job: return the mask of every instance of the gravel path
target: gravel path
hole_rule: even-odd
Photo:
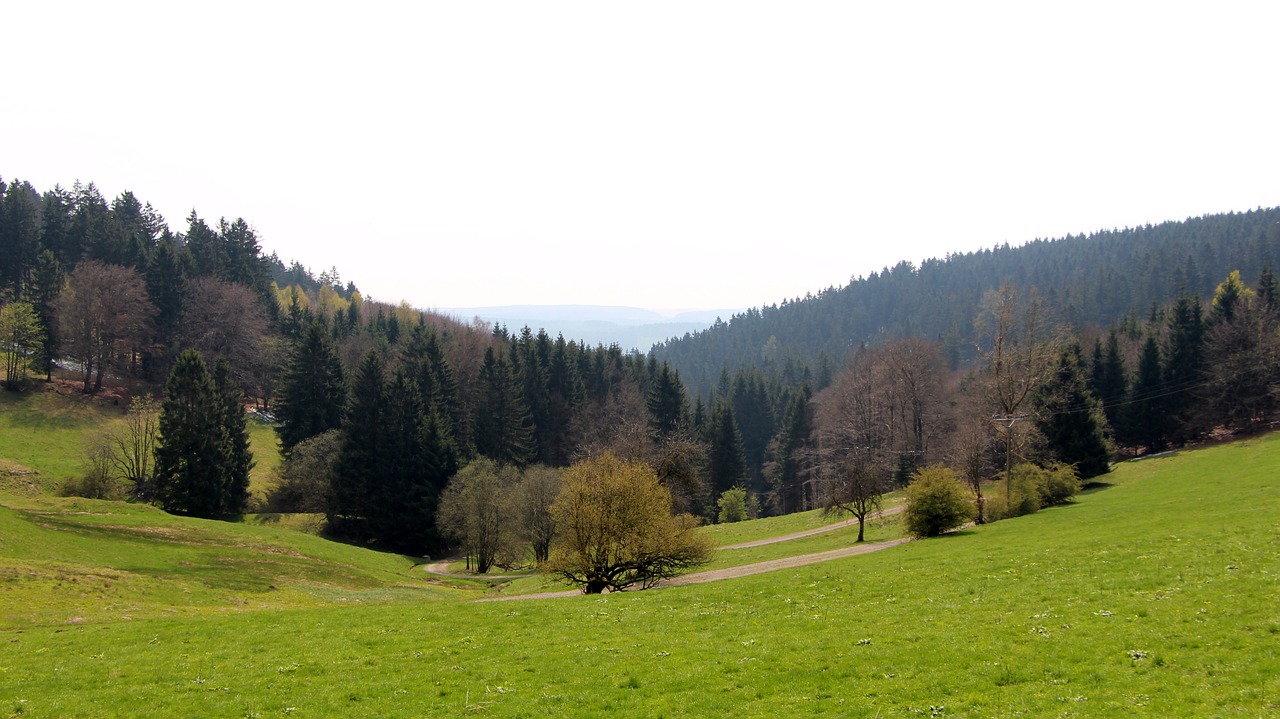
[[[718,549],[728,550],[752,548],[811,536],[858,524],[855,517],[844,521],[810,530],[806,530],[784,535],[719,547]],[[887,516],[897,514],[904,510],[905,505],[896,505],[881,512],[879,516]]]
[[[762,573],[812,564],[879,551],[900,545],[911,540],[906,538],[878,542],[864,543],[829,551],[772,560],[722,569],[687,574],[670,579],[658,584],[656,588],[697,584],[747,576]],[[478,599],[477,602],[512,601],[566,597],[583,595],[581,590],[574,589],[561,591]]]

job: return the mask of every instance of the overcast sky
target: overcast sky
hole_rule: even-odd
[[[39,189],[93,180],[108,199],[127,189],[154,205],[179,232],[192,208],[207,219],[243,217],[257,229],[264,249],[319,270],[333,266],[376,299],[432,307],[578,303],[670,309],[755,307],[845,282],[882,266],[1032,239],[1280,204],[1280,97],[1275,39],[1280,3],[1056,3],[742,2],[521,2],[305,3],[8,2],[0,26],[6,68],[0,120],[0,176],[28,180]]]

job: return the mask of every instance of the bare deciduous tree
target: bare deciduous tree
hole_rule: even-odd
[[[122,356],[134,357],[149,337],[155,310],[147,295],[141,275],[134,269],[85,259],[68,277],[68,285],[55,302],[59,328],[67,353],[79,363],[84,382],[83,391],[89,393],[100,390],[107,370]]]
[[[180,337],[181,349],[197,349],[211,364],[218,359],[225,359],[232,368],[234,380],[246,392],[255,388],[264,365],[271,359],[263,350],[263,341],[267,334],[267,320],[254,292],[247,287],[210,277],[202,277],[191,281],[188,287],[188,297],[183,307]]]
[[[151,394],[132,398],[123,425],[108,433],[106,440],[110,449],[109,460],[115,477],[132,484],[131,494],[136,498],[145,499],[150,496],[154,462],[154,451],[158,440],[160,403]]]
[[[882,509],[881,496],[889,489],[897,455],[893,448],[893,409],[887,392],[877,383],[883,375],[881,354],[864,348],[858,351],[847,366],[816,399],[814,470],[817,476],[818,497],[820,505],[832,512],[845,511],[859,520],[858,542],[864,541],[864,525],[868,518]]]

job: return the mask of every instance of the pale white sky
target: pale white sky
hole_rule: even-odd
[[[747,307],[803,295],[895,263],[1032,239],[1280,204],[1280,104],[1275,39],[1280,3],[1095,3],[679,2],[205,3],[8,2],[0,26],[6,68],[0,120],[0,176],[28,180],[39,189],[94,180],[108,199],[126,189],[156,206],[179,232],[193,206],[206,219],[245,217],[258,231],[264,248],[319,270],[333,265],[375,299],[432,307],[576,303],[668,308]]]

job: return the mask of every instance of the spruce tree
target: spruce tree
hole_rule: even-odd
[[[221,491],[223,504],[223,516],[232,516],[242,514],[248,505],[250,477],[254,462],[249,440],[246,418],[242,402],[242,391],[233,379],[230,365],[222,358],[215,363],[213,375],[215,393],[219,407],[220,419],[224,442],[223,486]]]
[[[677,373],[664,361],[653,379],[646,402],[650,415],[650,428],[656,439],[661,441],[675,433],[685,424],[688,413],[688,405],[684,388]]]
[[[1062,350],[1048,382],[1040,390],[1038,398],[1037,426],[1046,439],[1050,450],[1058,461],[1074,466],[1080,478],[1085,479],[1109,472],[1110,449],[1105,436],[1105,419],[1099,403],[1087,387],[1078,346]]]
[[[726,401],[722,401],[715,409],[712,415],[708,440],[710,446],[709,457],[709,469],[711,490],[714,498],[718,498],[721,493],[736,486],[744,486],[746,479],[746,464],[743,452],[742,439],[737,425],[732,406]]]
[[[1108,335],[1105,348],[1100,339],[1095,346],[1090,390],[1101,403],[1109,425],[1115,429],[1121,421],[1120,416],[1127,389],[1126,372],[1122,355],[1120,351],[1118,333],[1113,326]]]
[[[474,439],[476,453],[501,463],[522,466],[527,463],[532,455],[531,448],[532,440],[529,413],[513,377],[509,364],[495,353],[492,348],[487,348],[479,375],[479,385],[474,418]]]
[[[1166,389],[1163,376],[1159,346],[1154,336],[1148,336],[1143,346],[1135,378],[1124,410],[1121,414],[1122,424],[1118,429],[1119,438],[1125,444],[1132,446],[1144,446],[1150,451],[1159,451],[1165,446],[1167,439]]]
[[[158,501],[164,510],[171,513],[206,518],[223,518],[243,512],[246,495],[232,489],[238,482],[231,467],[236,462],[232,448],[234,444],[228,434],[227,408],[199,353],[188,349],[178,357],[169,375],[166,399],[162,406],[159,421],[160,435],[155,453],[155,481]]]
[[[274,406],[279,423],[276,429],[283,450],[286,454],[299,442],[329,430],[341,428],[346,400],[346,383],[341,362],[325,327],[320,322],[312,322],[306,329],[300,341],[296,343],[285,370],[281,395]]]
[[[60,351],[60,340],[56,319],[57,315],[55,302],[66,281],[65,274],[61,264],[50,250],[44,250],[38,258],[31,288],[32,305],[44,331],[44,341],[41,351],[41,361],[47,380],[52,380],[52,370]]]
[[[1162,406],[1168,417],[1166,439],[1180,445],[1203,432],[1203,417],[1196,390],[1205,380],[1205,325],[1200,300],[1183,295],[1177,300],[1170,315],[1167,348],[1163,354],[1165,395]]]
[[[377,513],[376,505],[381,501],[379,479],[385,475],[385,464],[391,460],[385,451],[388,416],[386,382],[382,363],[376,352],[371,351],[357,370],[351,390],[351,400],[343,425],[343,438],[336,479],[333,489],[334,508],[332,513],[337,519],[335,530],[339,533],[362,539],[372,538],[376,520],[370,521],[370,516]]]

